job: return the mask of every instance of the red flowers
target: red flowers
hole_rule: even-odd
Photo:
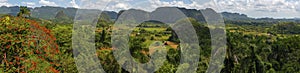
[[[50,70],[55,73],[59,73],[59,71],[52,67],[50,67]]]
[[[4,48],[4,51],[1,52],[4,53],[3,58],[6,65],[7,69],[11,69],[11,71],[22,72],[30,71],[34,71],[38,68],[39,64],[47,66],[44,68],[46,68],[44,72],[50,72],[59,73],[59,70],[56,70],[54,66],[59,65],[59,63],[53,62],[52,61],[57,61],[57,59],[55,59],[55,56],[58,56],[59,52],[58,46],[55,40],[56,40],[55,36],[52,35],[50,30],[44,27],[39,25],[37,22],[23,18],[14,17],[10,17],[10,21],[9,22],[5,21],[5,22],[0,17],[0,27],[2,27],[5,29],[0,29],[3,35],[0,35],[0,43],[3,44],[7,44],[5,45],[0,45],[1,48]],[[51,62],[53,63],[49,65],[47,65]],[[17,67],[17,69],[13,68],[11,67]],[[7,23],[9,23],[7,25],[3,23]],[[50,66],[52,68],[49,70]]]
[[[7,45],[6,48],[8,49],[12,46],[9,45]]]
[[[32,38],[36,38],[36,36],[32,36]]]

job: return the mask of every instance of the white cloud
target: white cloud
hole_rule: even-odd
[[[145,10],[148,11],[152,11],[158,7],[170,6],[183,7],[190,9],[200,9],[211,8],[217,11],[218,12],[225,12],[223,11],[234,12],[243,13],[248,15],[252,17],[300,17],[300,0],[288,0],[290,1],[284,0],[191,0],[192,2],[187,3],[182,0],[165,1],[159,0],[80,0],[81,5],[79,5],[80,8],[95,9],[99,9],[119,11],[119,10],[128,9],[132,8]]]
[[[80,2],[79,6],[80,8],[85,9],[104,9],[111,0],[80,0],[79,4]]]
[[[223,8],[225,10],[239,11],[256,10],[261,10],[271,12],[281,11],[286,9],[290,9],[290,8],[292,4],[283,0],[256,0],[258,1],[250,0],[241,0],[237,1],[233,0],[222,0],[215,2],[222,7],[220,8]]]
[[[167,2],[159,0],[149,0],[150,4],[151,2],[152,9],[154,9],[158,7],[163,7],[167,6],[171,7],[173,6],[180,7],[184,7],[190,9],[199,9],[210,8],[217,9],[216,5],[214,5],[214,3],[210,0],[202,0],[204,1],[192,0],[192,2],[190,3],[185,3],[183,0],[179,1],[181,0]]]
[[[119,3],[114,6],[112,7],[115,8],[124,9],[128,9],[129,7],[129,5],[124,3]]]
[[[79,6],[77,5],[75,0],[72,0],[70,1],[71,7],[79,8]]]
[[[80,0],[80,2],[79,7],[85,9],[97,9],[104,10],[117,11],[125,9],[127,9],[131,8],[131,4],[128,2],[133,1],[135,0]]]
[[[45,0],[41,0],[38,2],[44,6],[59,6],[54,2],[53,2]]]
[[[245,13],[253,17],[276,17],[280,18],[285,17],[300,17],[299,15],[300,11],[298,11],[297,12],[297,7],[299,7],[299,1],[295,1],[279,0],[220,0],[216,1],[216,3],[222,10],[220,11],[228,11],[232,12]],[[300,8],[298,9],[300,10]]]
[[[0,6],[12,6],[12,4],[8,3],[8,0],[0,0]]]
[[[186,0],[170,0],[166,1],[160,0],[70,0],[64,4],[69,7],[72,7],[86,9],[98,9],[103,10],[116,11],[133,8],[138,9],[140,9],[148,11],[152,11],[159,7],[171,6],[178,7],[184,7],[190,9],[197,9],[212,8],[218,12],[222,12],[226,11],[231,12],[235,12],[247,14],[248,16],[255,17],[300,17],[300,0],[191,0],[187,3]],[[54,2],[52,1],[54,0],[38,0],[39,1],[38,3],[30,2],[21,2],[22,5],[26,5],[30,7],[33,7],[38,5],[47,6],[60,6]],[[7,1],[9,0],[0,0],[0,6],[9,6],[18,5],[16,4],[12,4]],[[57,1],[61,1],[63,0],[59,0]]]
[[[156,9],[157,7],[170,6],[176,6],[190,8],[198,9],[202,9],[206,7],[210,6],[210,8],[216,8],[216,7],[211,0],[202,1],[192,0],[194,2],[187,4],[181,0],[175,0],[170,2],[166,2],[159,0],[80,0],[81,5],[80,3],[79,7],[81,8],[94,9],[99,9],[110,10],[117,11],[121,10],[128,9],[132,8],[145,10],[148,11],[152,11]],[[203,4],[204,5],[199,5],[199,4]]]
[[[296,9],[296,11],[300,12],[300,2],[295,2],[295,6],[291,7],[294,8]]]
[[[20,2],[23,4],[29,7],[34,7],[36,4],[33,2]]]
[[[7,2],[7,0],[0,0],[0,2]]]
[[[246,14],[252,17],[273,17],[277,18],[288,17],[288,18],[293,17],[300,17],[300,1],[298,0],[293,1],[281,0],[201,0],[203,1],[197,0],[190,0],[193,2],[189,3],[186,3],[182,0],[167,1],[157,0],[147,0],[149,1],[151,6],[149,7],[145,6],[141,7],[135,6],[132,7],[137,7],[141,9],[150,9],[150,11],[151,11],[158,7],[169,6],[184,7],[190,9],[200,9],[211,8],[217,11],[218,12],[223,12],[225,11],[242,13]]]

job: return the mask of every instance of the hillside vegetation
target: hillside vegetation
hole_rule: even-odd
[[[74,57],[79,57],[80,51],[76,50],[73,50],[72,37],[75,28],[73,28],[73,20],[74,16],[70,16],[69,11],[57,8],[48,8],[41,7],[33,10],[41,11],[45,10],[42,14],[45,13],[45,16],[43,15],[35,17],[39,15],[30,15],[26,12],[17,16],[3,15],[0,19],[0,73],[13,73],[17,72],[26,73],[37,73],[41,72],[58,73],[75,73],[79,72],[76,66]],[[225,19],[226,25],[227,44],[224,65],[222,67],[221,73],[300,73],[300,67],[300,23],[294,21],[284,20],[284,22],[280,22],[275,20],[270,21],[262,20],[248,19],[246,15],[242,15],[236,14],[233,16],[227,13],[222,14],[226,14],[229,19]],[[130,52],[135,61],[142,63],[146,63],[150,61],[151,56],[158,47],[148,47],[151,45],[160,44],[162,43],[167,49],[166,61],[163,62],[163,66],[158,69],[155,73],[174,73],[178,70],[192,66],[191,64],[187,63],[180,67],[181,49],[180,41],[177,34],[171,29],[170,24],[164,23],[157,21],[147,21],[134,28],[129,37],[129,44],[120,44],[123,45],[129,45]],[[112,12],[107,12],[100,15],[97,21],[95,33],[95,36],[87,36],[90,38],[80,38],[83,39],[92,39],[89,37],[96,37],[94,41],[87,41],[90,42],[95,42],[96,55],[105,72],[111,73],[145,72],[148,70],[143,69],[127,71],[117,62],[112,52],[116,49],[112,47],[111,37],[112,38],[112,29],[119,29],[113,27],[117,14]],[[179,8],[190,18],[182,19],[191,22],[196,32],[198,38],[200,53],[198,64],[197,73],[204,73],[208,69],[211,56],[212,47],[211,42],[211,34],[210,30],[219,30],[209,27],[202,17],[201,10],[190,10],[183,8]],[[79,69],[83,72],[93,72],[93,69]],[[47,14],[46,10],[56,12],[56,13]],[[46,20],[46,15],[54,16]],[[93,65],[96,63],[86,63],[89,65]],[[174,24],[180,24],[181,20]],[[87,33],[80,33],[81,35],[85,35]],[[66,8],[71,10],[74,8]],[[30,13],[35,13],[34,11]]]

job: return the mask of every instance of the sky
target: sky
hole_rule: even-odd
[[[135,9],[141,9],[147,11],[152,11],[156,9],[158,7],[170,6],[183,7],[190,9],[200,9],[211,8],[217,11],[218,12],[232,12],[245,14],[249,16],[249,17],[260,18],[266,17],[279,18],[300,18],[300,0],[0,0],[0,6],[23,6],[34,7],[47,6],[68,7],[72,7],[84,9],[96,9],[112,11],[117,11],[117,12],[121,10],[134,8]]]

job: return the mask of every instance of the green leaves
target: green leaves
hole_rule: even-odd
[[[30,11],[27,6],[20,6],[20,12],[16,15],[19,17],[30,17]]]
[[[5,65],[6,66],[1,66],[5,68],[5,69],[1,71],[8,72],[52,72],[56,71],[55,66],[59,66],[56,61],[58,60],[54,57],[57,57],[59,52],[57,48],[59,48],[58,47],[55,42],[55,38],[51,35],[49,30],[45,28],[40,26],[34,21],[18,17],[15,17],[7,16],[5,17],[0,19],[0,28],[3,28],[0,35],[0,40],[1,38],[0,45],[1,49],[0,53],[1,55],[5,54],[5,57],[0,57],[1,61],[1,65]],[[50,68],[51,67],[53,71],[45,70]]]

